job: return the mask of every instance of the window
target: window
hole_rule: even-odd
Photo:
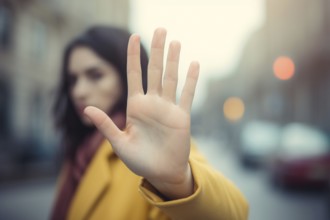
[[[0,5],[0,49],[8,49],[10,46],[12,42],[11,43],[12,25],[12,12],[6,7]]]

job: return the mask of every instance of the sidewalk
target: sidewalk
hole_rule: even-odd
[[[31,180],[26,181],[8,184],[2,184],[0,187],[0,219],[9,220],[26,220],[30,219],[37,220],[44,220],[48,219],[49,214],[52,204],[55,186],[56,178],[45,178],[47,179]]]

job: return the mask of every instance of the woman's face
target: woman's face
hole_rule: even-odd
[[[70,96],[73,102],[75,108],[83,123],[90,126],[93,123],[83,113],[84,108],[90,105],[97,107],[105,112],[110,113],[123,94],[121,81],[118,70],[100,57],[92,50],[87,47],[80,47],[74,48],[69,58],[68,67],[70,90]]]

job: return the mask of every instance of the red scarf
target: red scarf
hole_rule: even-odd
[[[74,160],[70,161],[67,161],[66,166],[64,167],[66,175],[63,177],[64,179],[60,188],[56,199],[53,208],[50,218],[52,220],[62,220],[66,219],[68,212],[72,199],[81,180],[88,166],[99,147],[104,139],[104,136],[100,132],[96,131],[96,132],[86,138],[78,149],[75,156]],[[124,114],[118,113],[111,118],[117,126],[122,130],[125,126],[126,122]]]
[[[73,161],[68,161],[65,165],[64,170],[65,168],[65,173],[64,180],[60,189],[57,196],[53,209],[51,216],[51,219],[54,220],[66,219],[67,214],[73,197],[81,179],[87,167],[95,153],[99,147],[101,143],[104,138],[99,132],[95,132],[94,134],[86,138],[82,145],[78,149],[76,153],[75,157]]]

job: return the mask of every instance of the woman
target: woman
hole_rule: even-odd
[[[70,43],[65,51],[62,70],[61,82],[54,110],[58,127],[62,130],[63,138],[66,149],[66,156],[59,183],[59,188],[52,215],[52,219],[184,219],[247,219],[247,203],[237,188],[224,177],[209,166],[191,143],[190,134],[190,111],[199,72],[198,62],[192,62],[189,68],[185,85],[177,105],[176,94],[180,48],[180,43],[175,41],[170,43],[165,67],[163,67],[163,60],[166,31],[161,28],[155,30],[151,47],[149,65],[144,48],[140,48],[140,40],[138,35],[132,35],[121,29],[106,27],[93,27]]]

